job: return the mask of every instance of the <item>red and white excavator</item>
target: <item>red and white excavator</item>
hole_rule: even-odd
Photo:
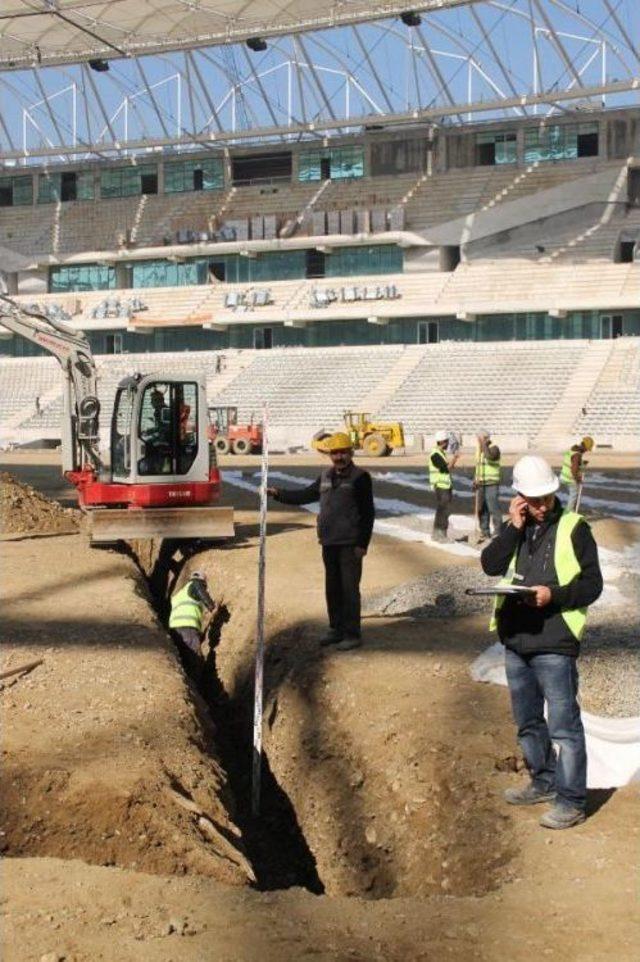
[[[220,497],[221,479],[210,440],[205,378],[201,375],[174,377],[163,374],[133,374],[119,383],[111,419],[110,460],[103,459],[99,435],[100,404],[97,390],[98,374],[88,341],[83,332],[44,314],[26,309],[4,293],[0,293],[0,325],[53,353],[61,365],[65,378],[61,429],[63,474],[77,489],[79,505],[89,518],[92,542],[102,542],[146,538],[164,538],[182,540],[225,538],[233,536],[233,509],[215,506]]]

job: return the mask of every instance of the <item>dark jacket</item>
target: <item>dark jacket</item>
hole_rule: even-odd
[[[558,522],[562,513],[561,503],[557,498],[553,508],[541,526],[529,519],[523,529],[517,529],[510,523],[504,525],[501,531],[481,553],[482,570],[489,576],[505,575],[514,552],[518,550],[516,569],[517,578],[515,583],[521,585],[543,585],[551,588],[552,600],[548,606],[539,609],[531,607],[518,598],[506,597],[498,616],[498,633],[501,641],[509,648],[520,654],[551,653],[575,655],[579,654],[579,643],[569,629],[561,614],[561,610],[586,607],[594,603],[602,592],[603,584],[596,544],[588,524],[582,521],[577,524],[571,535],[574,550],[582,571],[567,585],[559,586],[554,561],[554,553]]]
[[[371,538],[375,515],[371,476],[368,472],[351,463],[345,471],[337,472],[333,467],[325,469],[312,484],[300,490],[277,489],[276,500],[284,504],[299,505],[320,501],[320,508],[317,525],[319,542],[324,546],[354,545],[367,549]]]
[[[430,460],[434,467],[442,473],[450,473],[450,471],[447,459],[444,453],[434,451],[431,455]]]
[[[189,596],[194,600],[200,603],[209,611],[213,610],[215,603],[211,597],[204,582],[197,579],[189,581],[187,592]]]

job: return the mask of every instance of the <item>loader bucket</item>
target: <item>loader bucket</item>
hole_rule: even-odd
[[[90,540],[93,544],[124,540],[164,539],[179,540],[203,540],[232,538],[234,534],[233,507],[193,507],[133,509],[109,508],[94,509],[88,512]]]

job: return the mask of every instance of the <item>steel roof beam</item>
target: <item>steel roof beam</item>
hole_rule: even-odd
[[[204,148],[215,144],[241,140],[253,142],[282,134],[311,134],[319,137],[323,132],[337,131],[346,127],[365,127],[372,124],[383,127],[405,125],[414,126],[418,123],[437,121],[441,118],[458,115],[460,111],[472,114],[480,114],[506,108],[560,103],[607,94],[614,94],[632,91],[640,92],[640,75],[627,80],[571,89],[545,91],[535,95],[529,94],[450,106],[443,105],[386,115],[376,113],[345,118],[318,120],[276,127],[255,128],[245,131],[229,131],[176,138],[130,140],[126,143],[101,143],[96,145],[58,146],[28,151],[30,157],[67,156],[77,156],[87,152],[105,152],[125,147],[131,150],[160,147],[200,145]],[[0,152],[0,159],[21,159],[25,154],[21,151]]]

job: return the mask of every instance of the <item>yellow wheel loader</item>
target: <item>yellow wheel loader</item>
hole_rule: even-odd
[[[370,457],[382,457],[390,455],[392,451],[405,446],[404,431],[402,422],[392,422],[372,421],[368,413],[348,411],[344,413],[344,420],[345,428],[351,440],[354,450],[361,450]],[[323,443],[331,434],[323,429],[315,434],[312,440],[312,447],[320,451],[324,450]]]

